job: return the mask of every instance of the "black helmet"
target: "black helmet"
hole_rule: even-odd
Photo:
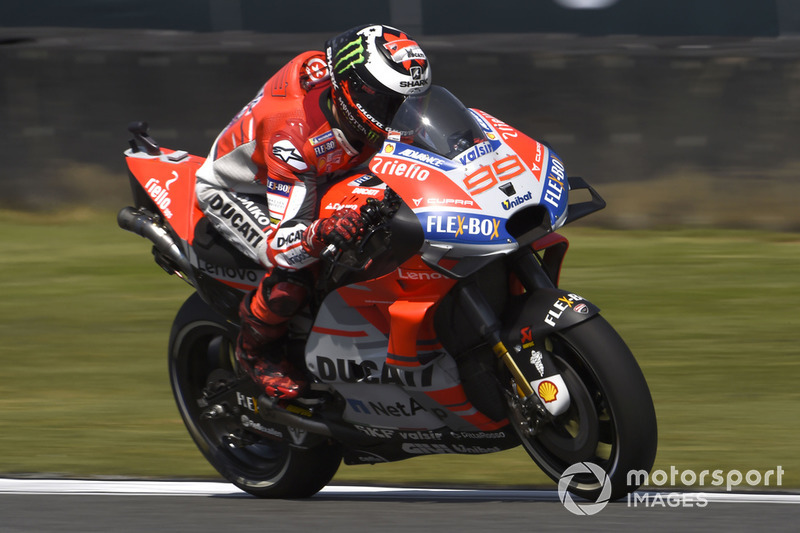
[[[351,29],[329,40],[326,44],[326,56],[333,86],[332,95],[342,128],[350,139],[360,141],[372,147],[378,147],[387,135],[387,128],[397,110],[408,95],[425,93],[430,87],[431,76],[427,58],[417,43],[400,30],[384,25],[366,25]]]

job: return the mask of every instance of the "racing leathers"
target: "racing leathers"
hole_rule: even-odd
[[[267,81],[255,98],[242,109],[216,139],[205,162],[197,172],[197,196],[199,205],[216,229],[244,254],[266,267],[267,273],[257,289],[243,300],[240,312],[242,326],[236,349],[238,363],[272,396],[293,397],[302,392],[303,378],[275,352],[268,345],[284,336],[287,321],[305,305],[308,292],[303,269],[313,264],[326,244],[346,244],[356,239],[361,230],[359,216],[351,210],[341,210],[328,219],[318,220],[317,190],[326,182],[363,163],[374,153],[374,149],[356,149],[339,128],[331,107],[331,85],[324,54],[316,50],[298,55]]]

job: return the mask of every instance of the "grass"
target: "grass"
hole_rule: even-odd
[[[147,241],[118,229],[113,214],[78,212],[50,216],[0,212],[0,343],[0,475],[53,474],[67,476],[216,477],[192,443],[174,406],[167,377],[165,349],[171,319],[192,289],[164,273],[152,262]],[[800,236],[795,234],[721,230],[617,231],[577,227],[564,230],[571,242],[561,284],[596,303],[634,351],[650,384],[659,420],[659,450],[655,469],[768,471],[782,465],[784,488],[800,488],[800,458],[794,449],[800,436],[800,360],[798,356]],[[484,456],[435,456],[382,465],[342,467],[335,479],[340,482],[430,483],[533,486],[551,483],[520,449]]]

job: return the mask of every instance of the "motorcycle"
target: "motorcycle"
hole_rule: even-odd
[[[657,445],[656,416],[647,383],[630,349],[589,300],[558,286],[568,241],[555,230],[606,206],[600,195],[580,177],[568,177],[555,151],[483,111],[466,107],[446,89],[434,86],[426,97],[410,97],[395,116],[390,136],[369,163],[321,193],[320,218],[344,206],[359,210],[367,230],[356,247],[342,251],[323,252],[312,302],[291,321],[284,354],[310,379],[310,393],[292,401],[269,399],[237,365],[233,353],[238,326],[237,308],[244,294],[256,287],[265,270],[238,252],[214,230],[197,205],[194,194],[195,172],[205,159],[182,151],[162,148],[149,135],[146,123],[131,123],[132,144],[125,153],[135,206],[122,208],[118,225],[151,240],[156,263],[195,288],[174,318],[168,344],[169,373],[175,400],[189,433],[206,459],[223,477],[251,495],[275,498],[309,497],[328,484],[341,464],[375,464],[434,454],[486,454],[521,446],[548,476],[584,498],[619,498],[636,489],[627,472],[652,469]],[[562,480],[563,472],[576,463],[595,463],[606,475],[585,470]],[[578,190],[588,199],[570,204],[567,198]]]

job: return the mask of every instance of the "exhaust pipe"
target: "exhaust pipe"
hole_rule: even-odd
[[[178,245],[165,229],[155,222],[152,217],[145,212],[140,211],[128,206],[120,210],[117,217],[119,227],[132,232],[151,241],[157,250],[176,265],[184,273],[191,274],[193,270],[191,264]]]
[[[381,441],[366,435],[348,426],[329,420],[324,421],[313,420],[291,412],[281,407],[275,399],[263,395],[258,398],[258,414],[263,420],[291,427],[302,429],[310,433],[332,438],[341,441],[345,441],[364,446],[374,445]]]
[[[324,423],[299,416],[286,410],[266,396],[263,396],[258,399],[259,415],[263,420],[305,430],[311,433],[321,435],[328,437],[334,437],[331,429]]]

